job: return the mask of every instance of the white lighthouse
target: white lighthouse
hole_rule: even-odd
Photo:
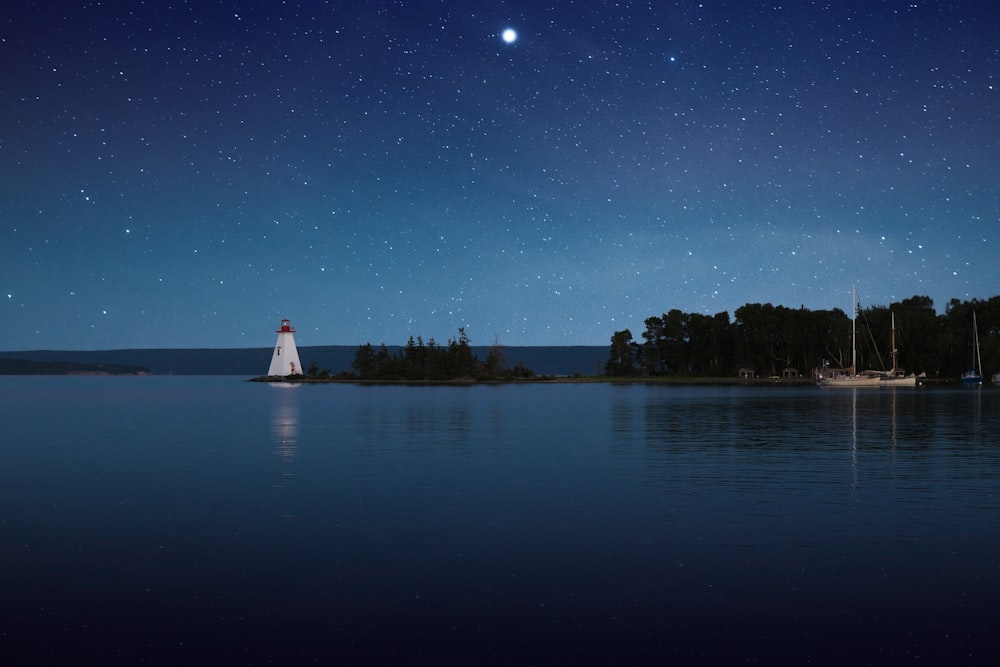
[[[281,327],[277,330],[278,336],[267,376],[284,376],[304,374],[294,339],[294,330],[290,325],[290,320],[284,318],[281,322]]]

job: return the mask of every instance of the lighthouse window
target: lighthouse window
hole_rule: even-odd
[[[281,351],[281,347],[277,345],[276,350],[276,355],[279,356],[280,356]]]

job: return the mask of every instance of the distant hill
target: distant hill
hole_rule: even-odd
[[[92,351],[46,350],[0,352],[2,361],[23,361],[84,364],[92,366],[118,366],[146,369],[156,375],[243,375],[251,377],[266,374],[271,357],[272,347],[262,348],[189,349],[135,349]],[[592,346],[503,347],[508,367],[520,363],[540,375],[596,375],[602,373],[608,357],[608,348]],[[358,346],[314,346],[298,348],[300,359],[307,370],[314,361],[320,370],[327,369],[334,374],[350,370]],[[481,360],[485,360],[490,350],[489,346],[472,346],[473,353]],[[400,350],[402,346],[387,346],[391,353]]]
[[[126,375],[149,374],[149,369],[144,367],[117,364],[95,363],[86,363],[62,360],[56,361],[48,361],[29,359],[13,359],[0,357],[0,375],[66,375],[89,374],[112,375]]]

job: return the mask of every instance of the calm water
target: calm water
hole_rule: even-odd
[[[98,658],[105,664],[213,659],[221,663],[466,664],[866,664],[911,663],[992,664],[1000,648],[1000,389],[829,390],[771,387],[692,388],[594,385],[447,387],[268,386],[229,377],[78,378],[0,377],[0,655],[29,655],[25,664]]]

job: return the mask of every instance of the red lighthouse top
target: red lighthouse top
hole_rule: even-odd
[[[294,333],[295,330],[291,328],[290,324],[290,320],[286,319],[281,320],[281,325],[280,329],[276,330],[277,333],[290,332]]]

